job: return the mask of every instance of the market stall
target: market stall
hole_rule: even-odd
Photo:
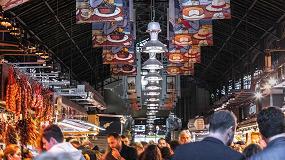
[[[3,93],[5,100],[1,102],[0,118],[1,116],[0,123],[0,141],[2,141],[6,144],[21,144],[21,146],[27,146],[29,145],[35,147],[37,146],[37,138],[41,136],[39,136],[39,131],[46,125],[50,124],[53,120],[53,106],[52,104],[53,94],[50,90],[45,88],[38,82],[33,80],[13,66],[7,64],[3,64],[2,69],[4,70],[8,68],[8,75],[1,78],[5,80],[3,84],[5,89]]]

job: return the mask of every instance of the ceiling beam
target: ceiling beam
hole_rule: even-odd
[[[267,30],[267,32],[264,32],[264,33],[256,43],[250,48],[249,49],[248,53],[252,53],[251,52],[258,44],[260,44],[260,41],[266,37],[269,33],[269,32],[273,32],[274,28],[275,28],[274,24],[272,27]],[[229,69],[225,72],[224,73],[221,77],[221,80],[227,73],[228,71],[229,73],[229,70],[238,64],[239,64],[239,60],[237,61],[233,64],[231,65]],[[277,23],[281,23],[279,22],[285,18],[285,14],[284,12],[283,16],[280,17],[276,22]],[[260,53],[261,52],[257,52],[255,56],[254,57],[251,62],[253,63]],[[245,58],[246,56],[246,54],[242,54],[244,55],[240,58]]]
[[[92,71],[93,72],[95,73],[95,71],[91,65],[88,60],[83,53],[79,47],[74,40],[66,30],[62,23],[61,22],[58,17],[53,10],[50,5],[49,5],[47,1],[44,1],[46,6],[47,6],[49,10],[53,15],[57,22],[62,28],[65,32],[66,34],[73,44],[78,51],[86,62],[87,62],[88,66]]]
[[[241,25],[242,21],[240,20],[239,22],[232,31],[230,35],[223,44],[222,46],[212,59],[210,63],[207,66],[201,75],[203,76],[201,77],[204,77],[206,72],[210,65],[212,65],[212,64],[221,52],[232,37],[240,25]],[[257,1],[258,0],[255,0],[248,9],[242,18],[243,19],[245,19],[249,13],[249,11],[253,8]]]
[[[78,77],[64,62],[49,48],[35,33],[30,29],[29,28],[25,22],[13,12],[11,11],[10,10],[10,14],[14,16],[23,27],[24,25],[24,27],[31,35],[32,36],[38,40],[42,45],[42,46],[46,48],[49,53],[51,53],[56,60],[57,61],[63,65],[66,69],[68,69],[72,76],[76,79],[78,79]]]

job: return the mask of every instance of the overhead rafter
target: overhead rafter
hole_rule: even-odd
[[[219,55],[229,41],[232,37],[242,22],[243,19],[245,19],[249,12],[254,6],[256,4],[257,0],[255,0],[251,5],[247,11],[239,22],[232,31],[230,35],[223,44],[222,46],[216,54],[212,59],[210,63],[207,66],[202,74],[203,77],[209,67],[211,64],[212,66],[212,64]]]

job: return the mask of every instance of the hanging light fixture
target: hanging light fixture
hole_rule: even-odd
[[[151,109],[154,110],[159,108],[155,106],[156,107],[148,106],[147,109]]]
[[[48,53],[46,53],[40,56],[43,60],[44,58],[46,61],[49,57]]]
[[[163,53],[168,51],[165,45],[158,40],[158,33],[161,32],[160,25],[158,22],[151,22],[148,24],[148,28],[147,31],[150,35],[150,41],[149,41],[143,46],[142,51],[142,52],[149,53]]]
[[[148,103],[147,106],[152,107],[158,107],[160,105],[157,103]]]
[[[156,112],[147,111],[146,114],[148,116],[152,116],[156,114]]]
[[[158,91],[147,91],[149,92],[145,92],[144,95],[151,96],[156,96],[160,95],[160,92]]]
[[[12,24],[9,19],[5,17],[5,18],[2,19],[0,23],[0,25],[6,27],[6,28],[10,28],[12,25]]]
[[[150,72],[144,77],[146,81],[161,81],[162,80],[162,76],[154,70],[150,70]]]
[[[41,50],[38,50],[34,53],[39,56],[46,54],[45,53],[45,52]]]
[[[158,60],[156,58],[156,53],[149,53],[149,58],[148,60],[144,62],[142,69],[155,70],[159,70],[163,68],[163,67],[162,63]]]
[[[156,119],[156,116],[147,116],[148,119]]]
[[[149,102],[156,102],[160,101],[160,99],[153,97],[149,97],[151,98],[147,98],[146,101]]]
[[[10,34],[14,36],[18,36],[21,35],[21,31],[19,27],[18,28],[16,22],[13,22],[12,25],[11,29],[8,30],[10,30]]]
[[[28,49],[27,47],[27,52],[30,53],[34,53],[38,50],[37,49],[33,44],[29,44]]]
[[[146,90],[151,90],[149,91],[156,90],[161,90],[161,85],[160,87],[159,83],[153,82],[149,82],[145,87]]]
[[[147,124],[154,124],[154,120],[152,119],[148,119],[147,122]]]

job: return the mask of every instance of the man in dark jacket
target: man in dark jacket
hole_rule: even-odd
[[[135,160],[138,158],[136,149],[125,145],[125,144],[122,143],[120,135],[116,133],[112,133],[107,136],[107,140],[110,150],[107,154],[105,158],[105,160]]]
[[[199,142],[195,142],[182,145],[177,147],[174,157],[175,160],[183,160],[187,159],[196,160],[243,160],[244,158],[242,154],[233,150],[228,146],[232,143],[236,128],[236,118],[233,113],[228,111],[222,110],[223,111],[218,111],[213,114],[210,119],[209,136]]]
[[[267,147],[262,151],[253,156],[250,160],[285,160],[285,119],[284,114],[281,110],[280,108],[274,107],[271,107],[264,109],[258,114],[257,119],[258,126],[261,134],[263,138],[267,143]]]

